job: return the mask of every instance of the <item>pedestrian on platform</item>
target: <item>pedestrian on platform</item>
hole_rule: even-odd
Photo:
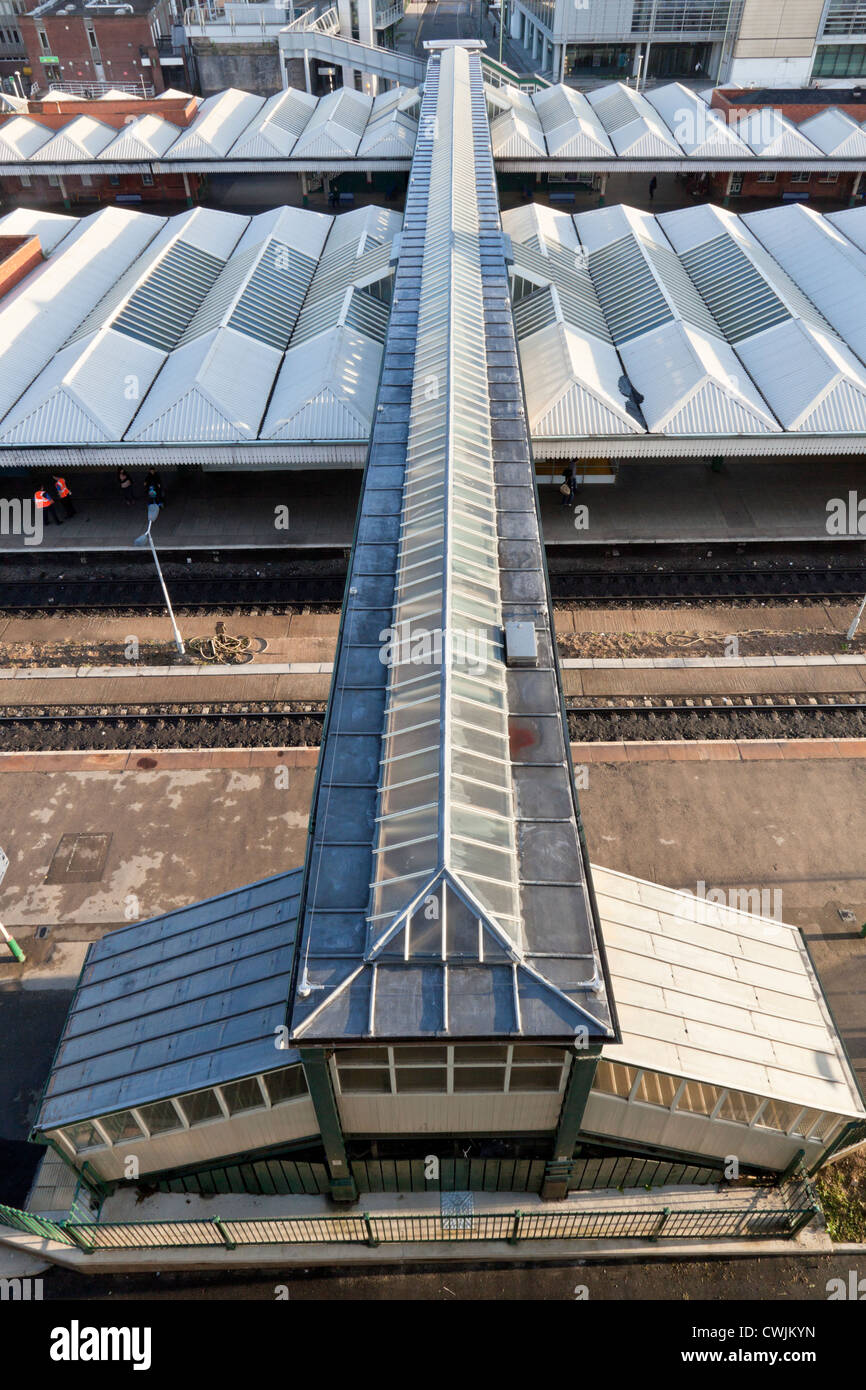
[[[53,490],[56,498],[60,500],[64,514],[64,518],[70,518],[76,515],[76,509],[73,502],[71,492],[64,477],[53,474]]]
[[[125,469],[119,468],[117,471],[118,480],[125,506],[132,506],[134,496],[132,479]]]
[[[145,478],[145,491],[148,502],[155,502],[161,509],[165,504],[165,496],[159,472],[154,469],[149,469]]]
[[[59,514],[59,510],[55,502],[52,489],[44,482],[34,493],[35,508],[43,514],[43,521],[47,515],[55,524],[62,524],[62,519]]]
[[[652,202],[657,188],[657,177],[653,176],[649,185],[649,197]]]
[[[563,473],[563,482],[560,486],[559,490],[561,497],[561,504],[564,508],[570,506],[574,492],[575,482],[573,465],[569,463]]]

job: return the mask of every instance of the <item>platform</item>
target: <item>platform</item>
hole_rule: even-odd
[[[863,466],[856,457],[787,460],[731,459],[716,472],[706,463],[622,463],[616,484],[587,484],[579,490],[577,502],[588,509],[585,517],[561,505],[559,465],[538,464],[544,536],[548,545],[696,542],[836,541],[827,531],[828,501],[863,489]],[[206,473],[179,470],[164,477],[169,501],[154,525],[153,538],[161,551],[273,549],[349,549],[352,539],[362,473],[325,469],[319,472]],[[78,513],[60,526],[46,525],[40,551],[99,552],[130,549],[147,524],[140,477],[137,481],[138,501],[126,508],[112,473],[68,473]],[[0,496],[10,498],[30,495],[24,478],[0,478]],[[0,553],[36,550],[21,535],[0,534]]]

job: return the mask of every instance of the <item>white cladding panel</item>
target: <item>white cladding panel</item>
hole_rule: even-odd
[[[338,1095],[337,1099],[344,1130],[346,1134],[447,1133],[482,1133],[492,1131],[513,1134],[535,1130],[552,1131],[557,1124],[563,1096],[558,1093],[470,1094]]]
[[[124,1161],[131,1155],[137,1156],[142,1175],[231,1156],[319,1134],[313,1103],[308,1095],[271,1108],[239,1114],[230,1120],[217,1120],[146,1140],[125,1140],[110,1148],[88,1151],[75,1161],[88,1160],[91,1168],[101,1177],[110,1180],[124,1178]],[[55,1131],[47,1137],[57,1139]]]

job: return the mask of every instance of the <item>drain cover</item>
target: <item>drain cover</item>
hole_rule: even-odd
[[[70,833],[62,837],[53,857],[50,868],[45,880],[46,884],[95,882],[101,880],[112,837],[111,833]]]

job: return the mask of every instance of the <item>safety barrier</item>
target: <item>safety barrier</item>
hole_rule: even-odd
[[[648,1207],[629,1210],[550,1210],[415,1214],[368,1214],[252,1219],[224,1219],[217,1215],[207,1220],[107,1223],[54,1222],[0,1205],[0,1224],[79,1248],[88,1252],[124,1249],[176,1249],[216,1247],[232,1250],[242,1246],[286,1244],[365,1244],[492,1241],[644,1239],[791,1238],[820,1211],[808,1185],[799,1184],[796,1201],[765,1208],[702,1208]]]

